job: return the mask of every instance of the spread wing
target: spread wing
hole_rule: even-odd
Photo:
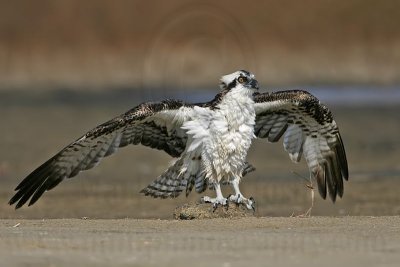
[[[341,198],[343,194],[343,179],[348,180],[348,166],[344,146],[337,126],[329,109],[319,102],[317,98],[305,91],[297,90],[271,93],[255,94],[255,106],[256,116],[255,135],[261,138],[266,138],[271,142],[276,142],[284,135],[283,145],[293,162],[299,162],[302,155],[304,155],[312,177],[316,179],[320,195],[325,199],[328,191],[330,197],[334,202],[338,194]]]
[[[178,157],[185,149],[187,137],[185,132],[179,128],[190,116],[192,106],[184,104],[183,102],[172,100],[165,100],[167,101],[152,103],[144,103],[113,119],[105,123],[98,126],[66,147],[27,176],[16,188],[16,193],[8,203],[11,205],[17,202],[16,208],[22,207],[31,197],[29,205],[34,204],[41,196],[44,192],[53,188],[66,178],[70,178],[75,176],[81,171],[90,169],[97,165],[101,159],[116,152],[119,147],[123,147],[129,144],[140,144],[161,150],[163,150],[173,157]]]

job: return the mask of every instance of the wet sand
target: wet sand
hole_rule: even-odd
[[[400,259],[400,217],[354,217],[337,217],[288,218],[274,217],[231,219],[217,219],[186,221],[130,219],[106,220],[63,219],[45,220],[0,220],[0,257],[4,266],[184,266],[242,266],[249,264],[256,266],[397,266]]]

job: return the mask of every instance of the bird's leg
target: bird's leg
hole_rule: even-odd
[[[311,215],[311,212],[313,208],[314,204],[314,190],[313,188],[309,189],[311,190],[311,205],[309,209],[308,209],[304,215],[308,217],[312,216]]]
[[[212,203],[214,208],[214,210],[220,205],[225,206],[228,204],[227,199],[223,197],[221,189],[220,184],[219,182],[214,182],[214,186],[216,193],[216,198],[211,198],[207,196],[203,196],[201,199],[201,202],[206,203]]]
[[[238,178],[234,178],[231,182],[231,184],[234,190],[235,194],[228,197],[228,200],[237,204],[243,204],[249,209],[253,209],[251,210],[255,211],[255,201],[253,197],[251,197],[248,199],[244,197],[240,191],[239,186],[239,180]]]
[[[311,204],[310,208],[303,214],[298,216],[301,217],[311,217],[311,212],[313,208],[314,204],[314,187],[313,187],[311,179],[310,180],[310,184],[306,185],[308,189],[309,188],[311,192]]]
[[[314,189],[315,189],[313,185],[312,177],[310,177],[310,183],[305,185],[309,190],[310,188],[311,194],[311,205],[310,207],[305,213],[297,215],[296,217],[302,217],[300,218],[307,217],[311,217],[311,212],[313,208],[314,204]],[[299,177],[305,180],[307,180],[306,178],[295,172],[292,173],[296,174]],[[292,214],[291,218],[293,216]]]

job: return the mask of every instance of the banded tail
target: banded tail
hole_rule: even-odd
[[[177,161],[155,180],[145,188],[139,192],[147,196],[151,196],[155,198],[173,198],[177,197],[185,190],[187,197],[194,187],[197,193],[201,193],[205,191],[209,185],[208,180],[205,176],[205,172],[201,170],[200,161],[195,161],[187,167],[185,165],[184,160],[181,158]],[[246,161],[242,176],[244,176],[256,169]]]

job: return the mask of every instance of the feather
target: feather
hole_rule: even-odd
[[[302,156],[306,157],[307,164],[310,170],[310,175],[317,181],[319,192],[322,198],[326,198],[327,190],[332,201],[336,201],[336,196],[343,197],[343,179],[348,180],[348,166],[343,143],[336,124],[331,113],[328,108],[320,103],[317,98],[305,91],[297,90],[271,93],[255,94],[255,110],[257,115],[255,129],[255,134],[261,138],[268,138],[268,141],[275,142],[284,134],[283,144],[290,157],[293,162],[299,162]]]
[[[90,169],[97,165],[103,158],[116,152],[118,148],[131,144],[140,144],[162,150],[174,157],[179,156],[183,151],[185,147],[187,139],[183,131],[178,131],[181,125],[175,124],[169,133],[165,125],[171,124],[171,120],[184,122],[189,117],[186,110],[184,114],[180,113],[180,107],[194,108],[182,102],[173,100],[167,100],[162,102],[146,103],[142,104],[115,118],[98,126],[66,147],[27,176],[16,188],[16,192],[9,202],[10,205],[17,203],[16,208],[21,208],[31,197],[30,206],[34,203],[42,196],[44,192],[52,189],[66,178],[72,178],[82,171]],[[182,116],[182,120],[177,118]]]

